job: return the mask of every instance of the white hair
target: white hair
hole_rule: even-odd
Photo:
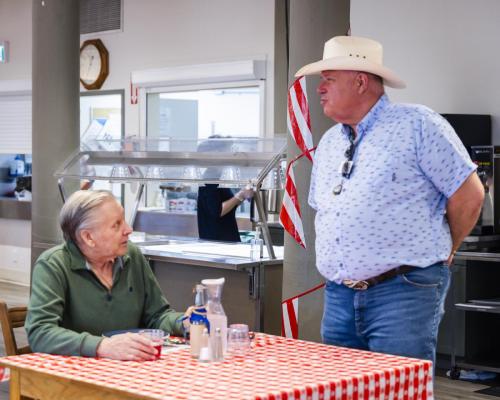
[[[90,228],[95,222],[97,216],[95,211],[104,203],[111,200],[116,201],[112,193],[104,190],[79,190],[72,194],[63,205],[59,217],[59,223],[66,241],[71,240],[77,244],[79,241],[79,231]]]

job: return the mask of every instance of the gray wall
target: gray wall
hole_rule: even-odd
[[[346,34],[349,28],[349,0],[316,0],[312,1],[290,0],[290,22],[289,85],[293,82],[295,72],[304,65],[322,58],[324,42],[333,36]],[[324,281],[315,268],[314,236],[314,212],[307,204],[307,200],[311,168],[311,162],[304,158],[295,164],[294,172],[300,201],[307,249],[303,250],[287,233],[285,239],[286,252],[284,270],[283,295],[285,299],[301,293]],[[299,302],[299,334],[300,338],[311,340],[320,340],[319,330],[323,304],[322,289],[301,298]],[[317,144],[323,133],[332,125],[332,121],[323,116],[316,90],[319,81],[317,77],[307,77],[306,81],[311,117],[311,121],[314,143]],[[288,154],[289,160],[300,153],[289,135],[288,142]]]

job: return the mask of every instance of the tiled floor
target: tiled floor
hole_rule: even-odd
[[[488,386],[460,381],[453,381],[445,377],[439,376],[436,379],[435,392],[436,400],[494,400],[498,398],[487,395],[475,394],[474,391],[479,390]],[[10,306],[24,305],[27,304],[29,296],[29,288],[21,286],[0,282],[0,298]],[[8,389],[8,383],[0,384],[0,400],[9,400]],[[26,343],[26,335],[23,329],[18,329],[16,335],[19,345]],[[0,337],[0,356],[4,355],[3,337]]]

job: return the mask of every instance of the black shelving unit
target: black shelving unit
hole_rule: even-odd
[[[457,320],[456,313],[464,312],[465,328],[464,358],[458,358],[456,354],[455,341],[456,329],[452,330],[451,379],[458,379],[461,368],[466,369],[475,369],[500,373],[500,343],[498,339],[500,332],[500,302],[497,306],[494,301],[490,301],[486,304],[477,301],[496,299],[500,298],[500,252],[483,252],[465,251],[457,253],[457,258],[467,261],[457,268],[466,268],[465,275],[465,299],[454,299],[453,321]]]

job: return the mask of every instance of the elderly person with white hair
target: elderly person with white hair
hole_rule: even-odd
[[[102,336],[103,332],[136,328],[158,328],[174,334],[182,334],[183,328],[181,320],[182,314],[170,308],[147,261],[136,246],[127,241],[132,230],[124,218],[124,210],[109,191],[77,191],[65,203],[60,214],[60,225],[65,239],[64,243],[44,252],[37,260],[32,277],[32,289],[26,324],[29,343],[34,351],[56,354],[104,357],[125,360],[155,360],[156,351],[152,342],[140,334],[126,333],[106,338]]]

